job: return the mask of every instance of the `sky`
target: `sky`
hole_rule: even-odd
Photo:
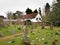
[[[23,12],[28,8],[32,9],[32,10],[40,8],[39,7],[43,9],[43,8],[47,2],[51,5],[53,1],[54,0],[0,0],[0,15],[4,15],[6,18],[6,14],[9,10],[10,11],[14,12],[18,10],[20,11],[24,11]]]

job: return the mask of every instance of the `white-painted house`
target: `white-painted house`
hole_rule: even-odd
[[[31,20],[31,22],[41,22],[42,19],[39,13],[37,14],[38,13],[33,13],[31,14],[23,15],[21,18],[22,21]]]
[[[41,22],[42,19],[39,13],[38,14],[36,13],[31,13],[33,14],[22,15],[19,19],[13,20],[15,19],[3,19],[3,22],[6,23],[16,22],[18,24],[22,24],[23,22],[24,21],[29,20],[34,23],[35,22]]]

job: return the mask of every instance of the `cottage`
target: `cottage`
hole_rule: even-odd
[[[34,23],[39,22],[41,22],[42,19],[39,13],[31,13],[33,14],[29,14],[20,16],[21,17],[15,20],[11,19],[3,19],[4,22],[10,22],[8,23],[12,22],[16,22],[16,24],[23,24],[24,21],[29,20]]]
[[[24,15],[21,17],[21,21],[31,20],[29,21],[33,22],[41,22],[42,19],[39,13],[37,14],[38,13],[34,13],[30,14]]]

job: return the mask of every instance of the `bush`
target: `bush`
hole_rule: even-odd
[[[60,21],[55,21],[57,22],[53,22],[53,25],[56,26],[60,26]]]

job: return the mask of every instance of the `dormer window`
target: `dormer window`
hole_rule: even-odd
[[[38,20],[38,18],[35,19]]]
[[[38,19],[41,20],[41,18]]]

